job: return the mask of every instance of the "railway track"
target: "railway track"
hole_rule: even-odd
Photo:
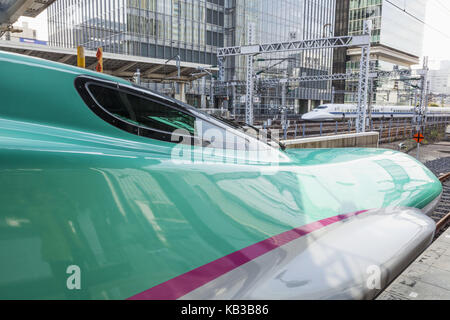
[[[443,193],[441,202],[431,217],[437,222],[436,227],[436,238],[440,236],[450,225],[450,171],[449,173],[442,175],[439,179],[443,185]]]
[[[344,121],[331,121],[319,123],[320,122],[308,122],[296,120],[291,120],[286,139],[292,139],[306,137],[326,136],[339,134],[356,133],[355,125],[354,121],[349,123],[348,120]],[[374,119],[370,126],[370,131],[378,131],[380,134],[380,143],[387,143],[407,139],[412,137],[416,129],[411,123],[410,119],[401,118],[395,119]],[[427,129],[443,129],[448,123],[444,121],[440,121],[430,120],[427,124]],[[281,136],[284,134],[280,120],[274,120],[269,128],[272,130],[278,130]],[[262,126],[261,120],[254,125]]]

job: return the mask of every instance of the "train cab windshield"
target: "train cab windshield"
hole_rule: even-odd
[[[314,112],[318,112],[322,110],[327,109],[327,106],[319,106],[315,108],[314,111]]]
[[[258,140],[258,133],[250,135],[235,126],[231,126],[224,121],[204,113],[192,107],[142,87],[120,84],[91,77],[81,76],[76,79],[75,84],[78,91],[90,109],[105,121],[123,130],[137,135],[173,143],[182,143],[207,147],[253,151],[266,149],[275,145],[268,139]]]

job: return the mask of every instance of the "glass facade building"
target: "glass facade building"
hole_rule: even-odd
[[[384,0],[383,3],[384,8],[381,21],[382,28],[380,36],[380,43],[385,46],[404,52],[417,57],[421,56],[423,52],[424,24],[418,20],[425,21],[426,9],[427,0],[404,1],[396,0],[392,0],[390,1],[408,12],[409,14],[403,13]]]
[[[247,35],[249,23],[254,25],[253,43],[269,43],[292,40],[303,40],[319,38],[332,35],[334,31],[336,0],[229,0],[225,3],[227,8],[225,46],[245,45],[249,43]],[[277,78],[327,74],[332,72],[333,62],[333,50],[328,48],[323,50],[305,51],[297,53],[279,53],[262,55],[255,58],[254,68],[258,78]],[[287,103],[291,113],[304,113],[322,101],[331,99],[331,82],[326,81],[322,82],[308,82],[288,88]],[[281,88],[276,86],[271,88],[260,88],[256,94],[260,99],[256,107],[255,116],[278,113],[281,106]],[[244,80],[246,72],[246,57],[238,57],[236,58],[228,58],[226,62],[226,79]],[[243,113],[243,103],[240,108]]]
[[[425,21],[426,8],[427,0],[416,0],[412,1],[396,0],[391,0],[388,2],[385,0],[368,0],[364,1],[358,0],[350,0],[349,23],[349,35],[356,35],[362,33],[364,20],[372,19],[372,42],[374,45],[379,44],[404,52],[417,57],[421,56],[423,47],[424,25],[421,21]]]
[[[350,35],[357,35],[362,33],[364,20],[372,19],[372,37],[371,60],[377,70],[392,71],[395,66],[402,68],[410,68],[413,64],[418,64],[423,50],[424,26],[423,22],[425,18],[427,0],[406,1],[402,0],[349,0],[349,15],[348,30]],[[401,82],[390,79],[380,79],[375,82],[373,101],[378,104],[410,104],[409,94],[401,94],[407,89]],[[347,71],[359,71],[359,56],[356,51],[349,58],[347,62]],[[347,81],[346,91],[355,91],[357,83],[353,81]],[[346,102],[354,102],[356,94],[347,94],[345,98]]]
[[[169,59],[178,53],[183,61],[217,65],[216,51],[218,47],[224,47],[225,15],[224,0],[58,0],[48,9],[49,41],[50,45],[73,48],[80,45],[92,50],[101,47],[107,52],[165,59]]]
[[[436,70],[430,70],[429,75],[430,87],[430,91],[434,94],[441,94],[450,95],[450,61],[446,60],[440,62],[440,67]]]
[[[335,27],[335,36],[348,36],[349,20],[349,0],[341,0],[336,2]],[[347,48],[338,48],[334,50],[333,57],[333,74],[341,74],[346,73]],[[344,79],[337,81],[333,81],[334,93],[334,103],[344,103],[345,97],[344,92],[346,87]]]
[[[268,43],[280,41],[313,39],[331,35],[334,31],[336,0],[143,0],[58,0],[48,8],[49,44],[62,47],[74,48],[79,45],[91,50],[102,47],[105,52],[164,59],[169,59],[179,54],[182,61],[217,66],[216,52],[219,47],[243,45],[248,44],[247,29],[249,24],[255,24],[254,43]],[[331,72],[333,65],[333,49],[294,53],[279,53],[258,57],[255,62],[255,67],[258,77],[277,77],[325,74]],[[319,83],[303,83],[289,89],[288,102],[293,111],[306,111],[323,100],[331,100],[331,82],[326,81]],[[245,80],[245,57],[227,58],[226,65],[226,80]],[[281,102],[280,87],[255,93],[264,101],[255,109],[271,106],[272,112],[277,113]],[[192,90],[199,87],[199,83],[194,83],[186,89],[188,94],[198,95],[202,90]],[[194,102],[188,98],[188,102],[198,106],[200,101]],[[238,88],[238,94],[242,94],[245,88]],[[220,92],[216,92],[216,97],[220,96]]]

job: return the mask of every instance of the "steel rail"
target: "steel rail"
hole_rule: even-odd
[[[447,173],[443,175],[440,177],[439,176],[439,180],[443,183],[450,179],[450,172],[448,173]]]
[[[450,211],[447,215],[436,224],[436,232],[440,232],[450,221]],[[439,180],[443,183],[450,179],[450,172],[439,177]]]

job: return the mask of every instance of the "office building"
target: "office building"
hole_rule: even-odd
[[[368,19],[372,20],[372,36],[371,59],[375,70],[392,71],[395,66],[408,69],[412,66],[419,63],[423,48],[424,26],[423,22],[425,18],[427,0],[404,1],[396,0],[363,0],[349,0],[349,6],[348,27],[349,35],[357,35],[362,33],[364,21]],[[379,104],[410,104],[409,88],[401,81],[392,81],[392,79],[375,80],[372,101]],[[358,71],[361,49],[355,48],[347,50],[347,71]],[[346,90],[355,92],[358,83],[354,81],[347,81]],[[346,102],[352,102],[356,100],[356,94],[346,94],[345,98]]]
[[[339,0],[341,1],[336,1],[335,36],[348,36],[349,6],[350,0]],[[341,74],[346,73],[347,48],[338,48],[334,49],[333,56],[333,73],[337,74]],[[332,100],[336,103],[344,103],[345,91],[346,86],[344,80],[338,80],[332,82],[333,90],[333,96]]]
[[[229,46],[240,46],[249,44],[248,33],[248,24],[254,24],[253,37],[253,43],[269,43],[293,40],[305,40],[326,37],[332,35],[334,31],[335,12],[336,0],[320,0],[316,1],[302,0],[229,0],[227,4],[225,44]],[[267,54],[256,57],[254,67],[258,78],[275,78],[294,77],[325,74],[331,73],[333,60],[333,50],[328,48],[323,50],[305,51],[297,53],[285,53]],[[287,102],[290,113],[298,114],[306,112],[324,101],[329,101],[331,97],[331,82],[326,80],[321,82],[304,82],[299,85],[288,87]],[[257,98],[255,106],[255,117],[278,114],[281,107],[281,85],[268,88],[259,88],[255,94]],[[245,56],[233,58],[227,58],[226,67],[226,80],[244,80],[246,72]],[[240,103],[240,113],[244,113],[244,103]],[[239,94],[245,95],[245,87]]]
[[[95,49],[100,46],[107,52],[165,59],[169,59],[178,53],[183,61],[217,65],[216,50],[224,45],[224,0],[219,1],[207,0],[116,0],[108,1],[86,0],[59,0],[49,7],[48,17],[49,27],[49,41],[51,45],[63,47],[74,47],[82,45],[89,49]]]
[[[218,64],[216,53],[219,47],[248,44],[247,29],[249,24],[255,24],[254,43],[263,43],[290,40],[303,40],[332,35],[334,30],[336,0],[199,0],[117,0],[109,1],[79,0],[59,0],[48,8],[49,45],[73,48],[80,45],[92,50],[101,47],[107,52],[163,59],[172,59],[178,54],[183,61],[214,66]],[[277,77],[325,74],[331,72],[333,60],[333,50],[327,49],[294,53],[279,53],[265,56],[255,63],[255,71],[259,77]],[[298,86],[289,88],[287,103],[293,113],[306,112],[314,106],[331,99],[331,82],[326,81],[319,83],[303,83]],[[280,87],[255,93],[261,103],[256,105],[256,116],[260,114],[279,113],[281,102]],[[226,59],[226,80],[245,80],[245,57]],[[203,105],[198,97],[203,91],[200,80],[187,87],[188,102],[197,106]],[[218,90],[213,104],[217,107],[223,106],[228,92]],[[240,100],[246,88],[238,88],[236,102]],[[158,85],[157,89],[170,89],[171,84]],[[208,78],[207,87],[211,84]]]
[[[36,35],[36,30],[29,27],[29,26],[28,22],[22,21],[22,23],[20,24],[14,25],[15,32],[5,32],[5,34],[4,35],[0,37],[1,40],[6,40],[18,42],[36,43],[37,40]],[[44,45],[45,41],[38,41]]]
[[[450,95],[450,61],[441,61],[439,69],[435,70],[429,70],[430,91],[434,94],[439,94]]]

